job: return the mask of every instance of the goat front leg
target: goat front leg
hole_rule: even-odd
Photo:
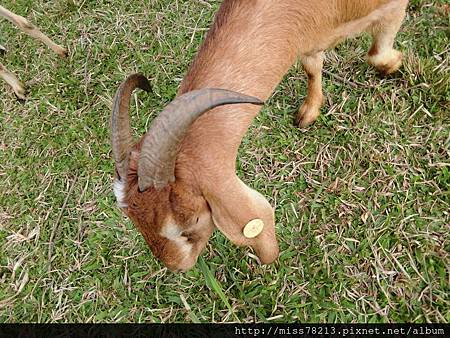
[[[10,85],[19,99],[25,100],[25,91],[24,87],[14,74],[10,72],[0,63],[0,77]]]
[[[368,53],[368,63],[372,65],[380,71],[381,73],[386,75],[394,72],[398,70],[402,63],[402,53],[393,48],[395,38],[405,16],[405,10],[408,1],[402,0],[401,6],[395,11],[375,24],[371,28],[371,33],[373,37],[373,43]]]
[[[45,44],[57,54],[62,57],[67,57],[67,50],[60,46],[55,43],[38,29],[25,18],[21,16],[15,14],[0,5],[0,16],[2,16],[14,24],[21,30],[30,36],[41,41]]]
[[[320,109],[323,103],[322,82],[322,72],[324,56],[324,52],[320,52],[313,55],[301,57],[301,61],[308,77],[308,83],[307,96],[297,115],[296,122],[301,127],[306,127],[316,120],[320,113]]]

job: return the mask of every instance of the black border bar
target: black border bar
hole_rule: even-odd
[[[431,337],[439,337],[443,338],[450,337],[450,324],[444,324],[308,324],[301,324],[297,323],[289,324],[241,324],[234,324],[0,324],[0,338],[44,338],[48,337],[57,338],[108,338],[131,337],[135,338],[152,337],[227,337],[309,337]]]

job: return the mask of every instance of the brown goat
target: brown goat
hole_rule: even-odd
[[[136,88],[149,89],[149,84],[142,75],[131,75],[121,86],[115,96],[112,123],[113,150],[118,176],[115,183],[115,191],[119,204],[141,232],[154,254],[173,270],[187,270],[193,266],[215,227],[238,246],[252,246],[262,263],[271,263],[277,258],[279,250],[275,234],[273,209],[263,196],[247,186],[235,174],[235,163],[239,145],[253,119],[259,111],[258,100],[235,93],[243,93],[265,101],[296,59],[300,58],[308,77],[308,95],[297,115],[298,124],[305,127],[318,117],[323,98],[321,86],[321,74],[324,50],[350,36],[369,30],[374,39],[368,61],[383,73],[390,73],[398,69],[401,63],[402,54],[393,49],[394,39],[404,17],[408,0],[284,0],[225,0],[216,15],[214,23],[181,85],[178,97],[157,117],[144,137],[134,146],[130,133],[128,109],[131,92]],[[256,237],[250,238],[243,233],[246,224],[255,219],[262,220],[264,227]],[[221,88],[227,91],[210,90],[205,88]],[[223,104],[240,103],[232,106]]]
[[[15,14],[0,5],[0,16],[5,18],[17,26],[21,30],[32,37],[41,41],[45,44],[57,54],[62,57],[66,57],[67,53],[66,49],[56,44],[38,29],[33,25],[25,18],[21,16]],[[15,93],[17,97],[21,99],[25,99],[25,89],[23,85],[17,78],[14,74],[7,70],[5,66],[0,63],[0,77],[11,86]]]

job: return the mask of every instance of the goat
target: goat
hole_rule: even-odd
[[[297,123],[304,128],[318,117],[323,98],[321,78],[324,50],[350,36],[369,31],[373,37],[373,44],[368,53],[368,61],[385,74],[393,72],[401,66],[402,53],[393,48],[394,39],[404,17],[408,0],[318,0],[314,1],[298,0],[225,0],[216,14],[214,22],[179,89],[177,97],[157,117],[146,134],[135,145],[131,138],[128,113],[130,97],[135,88],[151,89],[148,80],[141,74],[131,75],[121,84],[113,100],[112,125],[112,146],[116,172],[114,191],[119,205],[140,231],[153,253],[171,270],[184,271],[192,268],[216,226],[235,245],[253,247],[262,264],[269,264],[278,258],[279,250],[276,234],[273,208],[261,194],[245,185],[236,175],[235,165],[238,148],[250,124],[259,111],[258,104],[267,99],[296,59],[300,58],[308,77],[307,96],[297,115]],[[255,222],[263,227],[246,234],[247,224]]]
[[[0,5],[0,16],[4,17],[8,20],[14,24],[21,30],[32,37],[41,41],[54,51],[57,54],[62,57],[67,57],[67,50],[64,48],[56,44],[33,25],[25,18],[21,16],[17,15],[5,8]],[[17,78],[14,74],[7,70],[5,66],[0,63],[0,77],[11,86],[17,97],[24,100],[25,98],[25,90],[23,85]],[[4,47],[0,46],[3,51],[4,51]]]

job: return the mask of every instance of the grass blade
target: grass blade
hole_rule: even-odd
[[[198,263],[201,270],[205,278],[206,283],[207,285],[211,290],[212,291],[216,293],[234,317],[236,321],[240,322],[239,318],[237,317],[232,308],[227,298],[224,293],[222,288],[220,284],[217,280],[213,275],[202,257],[199,257]]]

